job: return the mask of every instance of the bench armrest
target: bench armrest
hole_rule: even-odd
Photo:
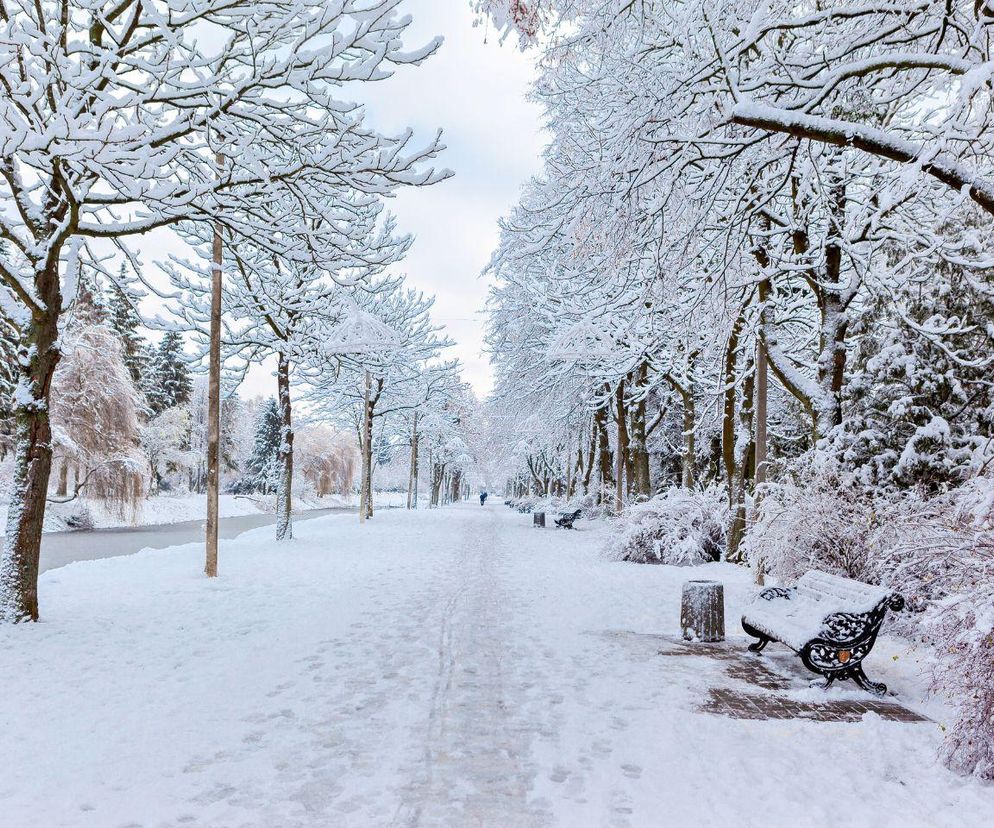
[[[758,597],[768,601],[778,599],[790,599],[795,595],[795,588],[775,587],[767,587],[759,592]]]

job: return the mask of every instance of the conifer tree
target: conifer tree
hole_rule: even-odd
[[[125,267],[122,263],[119,281],[111,283],[107,300],[108,320],[111,327],[120,339],[125,363],[137,387],[146,391],[155,383],[150,381],[149,373],[151,356],[148,344],[139,331],[141,321],[136,309],[137,298],[121,287],[126,281]]]
[[[183,337],[177,332],[172,331],[166,333],[160,343],[155,356],[154,382],[149,395],[149,406],[154,415],[174,406],[187,403],[190,399],[192,388],[190,373],[183,356]]]
[[[253,452],[245,464],[248,473],[247,488],[267,494],[272,493],[278,474],[278,456],[282,427],[279,407],[275,398],[268,398],[260,411],[257,419]]]

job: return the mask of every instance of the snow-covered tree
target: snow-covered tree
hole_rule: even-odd
[[[279,476],[279,458],[282,435],[282,425],[279,407],[275,398],[267,398],[257,415],[252,453],[247,459],[245,467],[245,475],[238,488],[250,491],[257,491],[268,495],[276,490]]]
[[[252,204],[276,203],[292,192],[303,206],[344,182],[380,186],[427,183],[434,175],[419,165],[438,151],[437,140],[416,149],[408,133],[389,140],[364,128],[360,108],[337,99],[335,89],[388,76],[394,66],[421,62],[437,49],[438,40],[408,51],[401,38],[410,20],[396,14],[401,0],[294,0],[288,6],[237,0],[191,0],[165,13],[143,1],[42,0],[9,4],[0,20],[3,125],[0,233],[13,251],[0,261],[4,314],[18,325],[17,459],[0,570],[0,616],[13,621],[37,618],[37,570],[46,493],[51,469],[49,389],[59,358],[60,319],[75,296],[81,267],[100,264],[89,243],[92,238],[123,246],[127,238],[184,222],[215,221],[230,242],[238,238],[268,239],[275,252],[320,246],[320,214],[281,216],[277,227],[253,213]]]
[[[164,334],[150,362],[149,375],[152,379],[149,391],[149,408],[152,414],[156,415],[168,409],[189,403],[193,386],[191,374],[184,351],[183,337],[178,332],[170,331]]]

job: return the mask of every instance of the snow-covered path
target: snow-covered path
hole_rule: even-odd
[[[222,544],[221,579],[209,583],[199,573],[202,548],[194,545],[65,567],[42,576],[43,623],[0,631],[0,826],[406,826],[983,825],[994,808],[994,790],[954,777],[936,764],[939,725],[888,722],[872,717],[856,724],[738,720],[697,712],[715,668],[708,659],[661,658],[662,635],[676,633],[681,582],[702,572],[606,562],[599,554],[600,529],[573,533],[532,530],[529,516],[467,504],[430,513],[383,512],[363,528],[349,515],[304,522],[292,544],[276,548],[266,527]],[[739,634],[734,620],[749,589],[747,572],[716,564],[705,573],[725,581],[730,634]],[[874,673],[901,694],[909,666],[874,654]]]

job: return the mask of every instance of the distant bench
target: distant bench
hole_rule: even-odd
[[[570,529],[574,528],[573,524],[582,515],[582,510],[577,510],[570,513],[562,513],[559,518],[555,522],[556,526],[561,528]]]
[[[748,649],[758,653],[771,641],[780,641],[796,652],[808,669],[825,677],[826,688],[836,680],[852,679],[860,688],[877,695],[886,694],[886,685],[870,681],[863,671],[862,662],[872,649],[887,610],[899,611],[905,605],[902,596],[887,589],[813,570],[804,574],[793,588],[772,587],[762,590],[742,616],[742,626],[746,633],[758,639]]]

